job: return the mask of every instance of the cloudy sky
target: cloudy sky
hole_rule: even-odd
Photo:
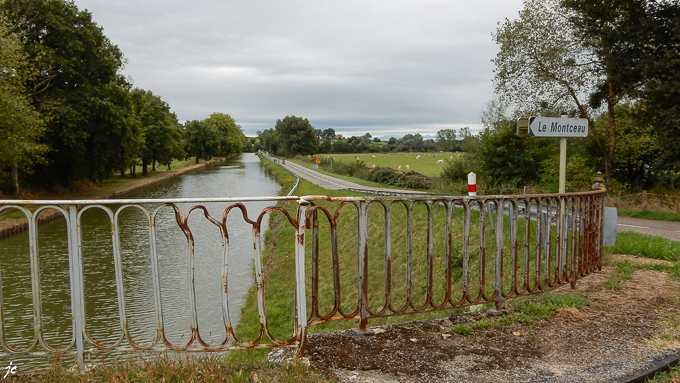
[[[478,130],[481,111],[492,96],[493,59],[498,49],[490,38],[499,21],[516,18],[521,6],[521,0],[381,0],[291,0],[287,1],[163,0],[74,0],[79,9],[89,10],[108,38],[122,50],[127,60],[124,72],[137,87],[152,91],[168,103],[181,121],[206,118],[213,112],[229,113],[248,135],[273,127],[276,120],[291,115],[306,117],[316,129],[332,128],[344,135],[361,135],[367,132],[385,138],[411,133],[433,136],[439,129],[468,127]]]

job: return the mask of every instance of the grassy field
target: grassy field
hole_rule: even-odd
[[[373,164],[377,167],[388,167],[396,169],[401,165],[402,171],[406,171],[406,166],[409,165],[410,170],[414,171],[429,177],[439,177],[444,164],[437,164],[437,160],[445,160],[458,157],[461,153],[407,153],[400,152],[396,153],[371,153],[349,154],[321,154],[317,156],[323,161],[328,161],[333,158],[338,161],[354,161],[357,157],[364,162],[369,169]],[[419,159],[415,158],[420,155]]]

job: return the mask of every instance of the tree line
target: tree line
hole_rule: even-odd
[[[330,128],[323,130],[315,129],[307,119],[294,116],[287,116],[283,119],[276,121],[275,128],[257,132],[257,138],[254,144],[255,150],[264,150],[273,154],[288,156],[341,153],[406,152],[449,151],[461,151],[465,146],[464,142],[472,138],[469,128],[460,129],[457,136],[456,131],[452,129],[444,129],[437,132],[437,139],[424,139],[421,134],[407,134],[399,139],[392,137],[386,142],[368,133],[361,136],[353,136],[346,138],[337,135],[334,129]]]
[[[515,133],[517,117],[542,116],[558,116],[565,111],[570,117],[587,118],[589,126],[588,138],[569,139],[567,178],[575,189],[589,182],[594,170],[604,170],[608,187],[637,190],[658,186],[677,188],[680,184],[680,51],[680,4],[676,1],[628,0],[525,0],[518,19],[501,21],[493,37],[501,49],[493,61],[496,67],[494,82],[496,96],[481,114],[485,128],[479,136],[479,144],[471,146],[471,155],[447,166],[445,177],[458,180],[469,171],[480,173],[496,184],[514,187],[535,183],[549,183],[557,179],[558,149],[557,138],[518,138]]]
[[[191,121],[181,124],[166,102],[150,91],[136,88],[121,73],[124,57],[119,48],[106,37],[89,12],[79,10],[71,0],[2,0],[0,4],[0,188],[8,193],[18,195],[21,181],[47,186],[54,184],[70,185],[80,180],[100,181],[116,173],[136,172],[136,166],[140,165],[144,175],[158,164],[169,166],[173,160],[194,157],[198,160],[241,152],[249,143],[240,128],[228,114],[215,113],[201,121]]]

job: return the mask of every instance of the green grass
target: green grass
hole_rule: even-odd
[[[235,383],[256,381],[265,382],[328,382],[335,381],[324,373],[316,371],[301,363],[293,363],[285,365],[269,363],[225,363],[217,356],[205,357],[197,358],[169,358],[163,357],[151,362],[134,359],[125,362],[110,364],[99,363],[92,369],[82,374],[75,374],[66,366],[56,363],[48,371],[34,374],[19,374],[11,376],[11,381],[18,382],[127,382],[133,383],[162,382],[174,383],[189,382],[231,382]]]
[[[680,382],[680,364],[676,364],[676,365],[672,367],[669,371],[655,374],[652,379],[647,378],[644,382],[647,383],[676,383]]]
[[[618,232],[616,240],[616,246],[605,248],[606,252],[612,254],[624,254],[664,260],[676,262],[680,261],[680,242],[674,241],[661,237],[642,234],[631,232]]]
[[[617,213],[620,217],[621,216],[636,218],[665,221],[680,222],[680,214],[676,213],[672,213],[659,211],[645,210],[619,209],[618,208]]]
[[[453,333],[460,335],[468,335],[474,332],[503,327],[519,323],[531,323],[537,320],[543,320],[552,318],[559,309],[569,307],[579,308],[588,305],[590,302],[579,294],[571,294],[546,292],[534,296],[524,297],[508,302],[508,306],[509,314],[496,317],[484,317],[480,320],[476,322],[456,324],[449,330]]]
[[[631,280],[634,272],[638,267],[630,262],[626,260],[617,264],[615,272],[609,274],[606,281],[602,284],[608,289],[613,290],[620,290],[623,280]]]
[[[402,171],[406,171],[406,165],[409,165],[411,171],[415,171],[428,177],[438,177],[444,165],[435,163],[441,159],[448,160],[452,157],[457,158],[461,153],[435,153],[431,152],[423,153],[411,153],[397,152],[393,153],[369,153],[347,154],[318,154],[323,162],[333,158],[338,161],[354,161],[357,157],[364,162],[369,169],[374,165],[377,167],[389,167],[396,169],[402,165]],[[417,154],[421,157],[416,159]],[[371,157],[375,155],[376,158]]]

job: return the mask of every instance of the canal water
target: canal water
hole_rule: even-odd
[[[82,212],[82,246],[87,332],[95,342],[113,346],[121,337],[121,313],[118,296],[108,213],[103,209],[91,208]],[[123,285],[129,329],[134,341],[145,345],[150,343],[156,334],[157,317],[155,303],[149,232],[146,215],[138,208],[129,207],[121,210],[119,219]],[[256,155],[245,153],[228,161],[183,175],[125,197],[132,199],[201,198],[276,196],[280,188],[264,169]],[[189,249],[186,237],[179,228],[172,207],[162,207],[156,217],[157,247],[163,320],[168,340],[177,345],[186,344],[191,338],[191,322],[189,279]],[[38,227],[41,302],[45,341],[51,347],[66,347],[72,340],[71,307],[66,221],[58,220]],[[194,261],[197,315],[201,336],[207,343],[220,344],[226,337],[222,311],[221,273],[224,260],[219,228],[207,219],[202,210],[193,210],[187,220],[196,244]],[[29,348],[35,338],[33,327],[33,309],[27,232],[0,241],[0,269],[4,334],[9,345],[19,350]],[[234,209],[228,214],[227,225],[230,240],[228,268],[228,291],[229,317],[232,325],[236,326],[245,294],[253,283],[253,243],[252,226],[246,223],[240,209]],[[245,202],[249,219],[255,221],[265,207],[272,206],[273,202]],[[211,203],[205,205],[209,215],[220,222],[227,203]],[[193,204],[177,204],[183,218]],[[159,205],[144,205],[153,213]],[[263,232],[269,219],[266,215],[262,220]],[[33,364],[22,358],[15,362]],[[113,214],[120,206],[110,206]],[[124,339],[120,345],[128,345]]]

